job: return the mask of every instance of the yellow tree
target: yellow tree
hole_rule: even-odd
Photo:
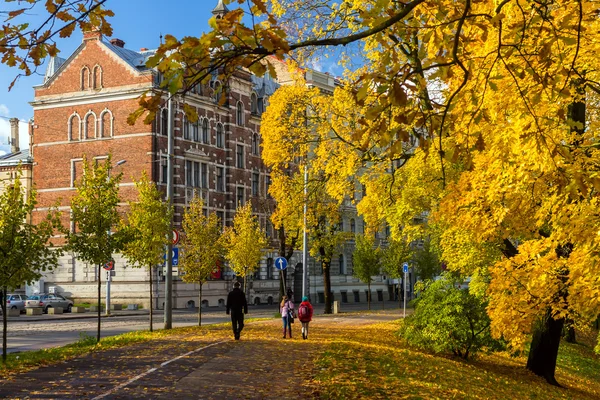
[[[248,275],[257,270],[264,251],[268,243],[265,234],[261,229],[257,218],[253,215],[251,202],[248,202],[244,205],[240,205],[236,210],[232,227],[227,227],[223,233],[223,244],[225,248],[225,257],[228,262],[231,269],[235,272],[236,276],[244,277],[244,287],[247,296],[249,295],[247,286],[248,280]]]
[[[163,200],[163,196],[154,183],[149,180],[145,171],[141,179],[135,183],[138,193],[138,199],[134,202],[130,202],[129,209],[126,219],[122,221],[122,230],[127,233],[129,237],[122,250],[124,256],[137,267],[145,267],[149,274],[149,323],[150,331],[153,331],[153,268],[162,263],[166,247],[170,239],[171,230],[170,223],[172,216],[172,208]]]
[[[381,269],[381,248],[375,245],[374,235],[356,234],[356,246],[353,253],[353,275],[361,280],[362,282],[367,283],[368,289],[367,299],[368,303],[368,309],[371,310],[371,287],[372,277],[380,273]]]
[[[191,201],[183,216],[182,226],[184,233],[182,240],[182,245],[183,256],[179,267],[183,274],[183,281],[191,283],[197,283],[199,286],[198,309],[198,325],[201,326],[202,290],[202,286],[210,277],[211,273],[215,271],[218,263],[222,258],[224,251],[221,236],[221,222],[214,212],[205,217],[203,208],[204,204],[201,198],[196,196]]]

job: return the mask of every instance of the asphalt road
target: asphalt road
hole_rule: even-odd
[[[7,340],[9,353],[28,351],[61,346],[78,341],[82,335],[96,336],[97,328],[97,322],[96,315],[92,313],[84,314],[65,314],[61,316],[53,316],[45,315],[34,319],[24,316],[17,318],[11,318],[8,324]],[[127,312],[123,311],[120,316],[116,314],[108,318],[102,318],[101,337],[107,337],[122,334],[128,332],[148,329],[148,311]],[[197,325],[197,311],[191,310],[173,310],[173,327],[180,327]],[[225,308],[211,308],[202,312],[202,325],[218,324],[230,321],[229,316],[225,314]],[[256,318],[273,317],[277,311],[277,306],[250,306],[247,318]],[[366,310],[367,304],[342,304],[341,311],[348,312]],[[154,329],[163,329],[163,310],[158,310],[154,316]],[[323,305],[315,305],[315,314],[323,314]],[[373,310],[382,309],[382,303],[376,303],[371,306]],[[393,305],[387,302],[384,308],[388,309]],[[397,310],[397,304],[394,305]]]

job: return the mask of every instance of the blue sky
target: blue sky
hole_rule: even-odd
[[[108,0],[107,7],[115,11],[115,17],[111,18],[113,29],[113,36],[125,41],[125,47],[134,50],[138,50],[143,47],[150,48],[157,48],[161,34],[172,34],[178,37],[191,35],[198,36],[208,29],[208,20],[212,16],[211,12],[218,0],[173,0],[169,1],[145,0]],[[9,133],[9,126],[7,118],[16,117],[23,121],[29,120],[33,115],[32,107],[27,103],[33,99],[33,86],[42,83],[43,76],[35,75],[20,79],[9,93],[8,87],[19,71],[0,63],[0,153],[10,150],[7,144]],[[68,57],[81,42],[82,38],[81,32],[75,31],[71,38],[59,40],[58,46],[61,51],[59,55],[64,58]],[[19,21],[29,21],[32,25],[43,17],[41,13],[34,10],[31,14]],[[26,124],[21,124],[20,143],[22,148],[26,146],[28,142],[27,128]],[[46,71],[44,66],[39,72]],[[231,6],[237,6],[237,2]]]

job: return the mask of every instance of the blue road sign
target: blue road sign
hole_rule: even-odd
[[[408,273],[409,269],[409,266],[407,262],[406,261],[403,265],[403,271],[405,274]]]
[[[274,262],[276,269],[281,270],[285,270],[287,267],[287,260],[283,257],[277,257]]]
[[[179,254],[179,248],[175,247],[173,247],[172,250],[172,266],[178,266]],[[164,254],[162,258],[166,260],[166,254]]]

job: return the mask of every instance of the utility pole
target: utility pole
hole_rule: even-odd
[[[168,105],[168,122],[167,137],[168,143],[167,154],[167,201],[169,208],[172,207],[173,201],[173,125],[173,109],[171,96],[169,94]],[[166,264],[165,296],[164,309],[164,329],[172,329],[172,246],[172,240],[169,240],[167,245]],[[172,218],[170,222],[171,231],[172,233],[173,223]]]
[[[308,168],[305,164],[304,173],[304,191],[303,214],[303,246],[302,263],[303,267],[302,276],[302,297],[308,296],[308,284],[307,280],[308,276],[307,253],[307,213],[308,191]]]

